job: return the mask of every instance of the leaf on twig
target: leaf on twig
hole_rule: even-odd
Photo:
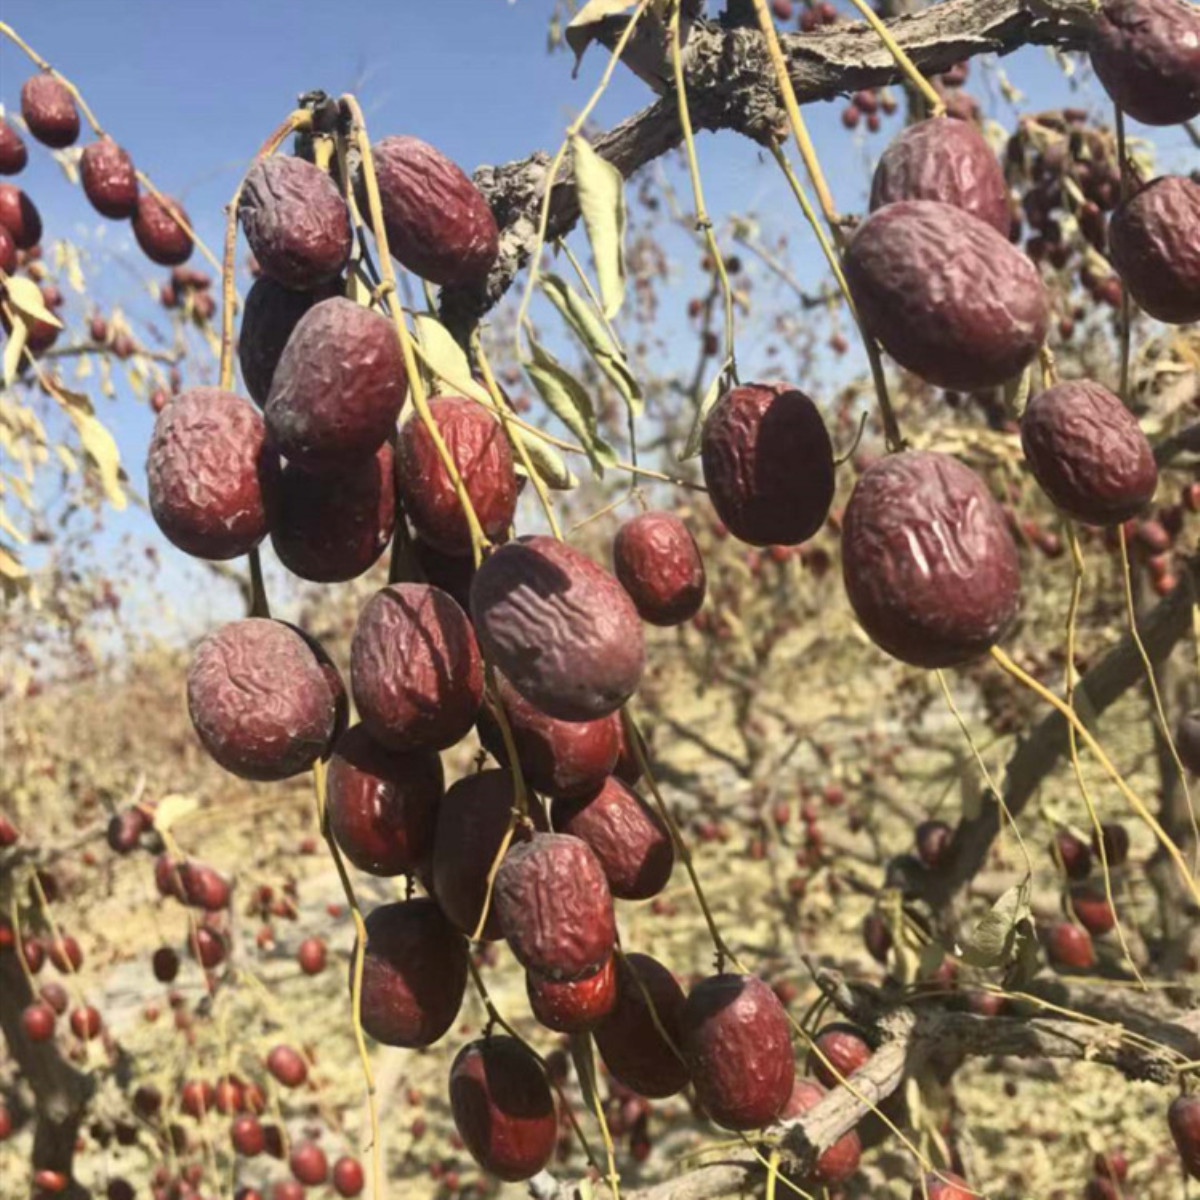
[[[517,426],[514,431],[521,441],[525,448],[535,472],[545,485],[554,490],[570,490],[578,486],[579,481],[556,450],[545,441]],[[526,474],[524,467],[518,460],[516,467],[518,474]]]
[[[576,334],[600,369],[616,387],[635,416],[640,416],[644,406],[642,392],[623,355],[587,301],[556,273],[546,273],[541,279],[542,289]]]
[[[32,280],[22,276],[10,276],[4,286],[5,292],[10,303],[22,316],[54,326],[59,329],[63,327],[61,321],[46,307],[41,291]]]
[[[678,457],[678,461],[682,462],[694,457],[699,453],[704,425],[709,413],[728,385],[728,378],[733,366],[733,359],[729,356],[722,364],[709,386],[698,409],[683,450]]]
[[[545,403],[575,435],[587,453],[597,475],[602,477],[605,467],[614,466],[617,460],[614,452],[599,434],[594,410],[590,397],[582,384],[547,351],[531,337],[530,342],[532,358],[522,364]]]
[[[86,395],[65,388],[50,380],[50,390],[69,415],[76,428],[83,450],[95,469],[105,496],[115,509],[123,510],[127,504],[122,484],[123,475],[118,448],[111,434],[95,415],[90,401]]]
[[[435,387],[435,391],[452,391],[456,394],[465,394],[490,406],[493,400],[486,388],[473,379],[469,361],[466,354],[447,329],[432,314],[420,313],[415,316],[415,327],[422,351],[431,364],[433,376],[446,384],[445,388]]]
[[[1028,880],[1004,892],[974,928],[961,951],[961,958],[969,965],[981,968],[988,968],[1006,965],[1015,958],[1018,925],[1031,920]]]
[[[597,278],[605,316],[611,320],[620,309],[624,298],[626,274],[624,247],[626,216],[623,175],[615,166],[601,157],[585,139],[576,134],[571,140],[574,170],[581,212],[595,261]]]

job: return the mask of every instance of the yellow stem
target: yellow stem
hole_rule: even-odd
[[[929,106],[931,116],[938,117],[945,115],[945,104],[942,98],[895,39],[886,25],[870,5],[863,0],[849,0],[863,16],[895,59],[902,72],[912,84],[925,98]]]

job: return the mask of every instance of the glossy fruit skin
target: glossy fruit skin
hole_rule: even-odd
[[[47,72],[43,72],[26,79],[21,90],[21,111],[32,136],[51,148],[60,149],[73,145],[80,134],[80,117],[70,90],[59,79]]]
[[[365,1183],[364,1171],[358,1160],[348,1156],[343,1156],[334,1163],[332,1174],[332,1185],[336,1193],[347,1200],[360,1194],[363,1190]]]
[[[816,1046],[824,1056],[824,1060],[814,1050],[809,1053],[808,1068],[821,1084],[828,1088],[838,1087],[842,1081],[837,1075],[847,1078],[864,1065],[872,1056],[872,1049],[860,1031],[853,1026],[845,1023],[833,1023],[821,1029],[815,1039]]]
[[[1150,315],[1170,324],[1182,324],[1200,320],[1200,185],[1187,177],[1171,175],[1153,180],[1115,210],[1109,224],[1110,258],[1134,300]]]
[[[337,294],[336,283],[308,292],[295,291],[264,275],[255,281],[246,297],[238,341],[238,353],[243,381],[251,398],[260,408],[266,405],[275,372],[289,338],[302,317],[316,304]]]
[[[857,1133],[852,1129],[819,1154],[812,1169],[804,1178],[808,1182],[825,1186],[834,1185],[844,1182],[857,1172],[861,1155],[861,1143]],[[827,1093],[822,1084],[810,1079],[799,1078],[794,1081],[791,1093],[780,1115],[784,1120],[799,1117],[820,1102]]]
[[[450,921],[466,936],[473,936],[478,925],[486,895],[488,873],[502,842],[514,803],[512,777],[507,770],[490,769],[462,777],[448,789],[439,806],[432,859],[432,890]],[[502,935],[494,901],[482,934],[482,940],[494,941]]]
[[[945,1170],[935,1173],[931,1172],[926,1174],[923,1188],[920,1180],[915,1184],[912,1193],[911,1200],[971,1200],[979,1194],[961,1176]]]
[[[26,1037],[32,1042],[46,1042],[53,1036],[56,1022],[55,1013],[50,1006],[39,1001],[35,1001],[22,1010],[20,1020],[22,1029]]]
[[[392,584],[376,593],[360,612],[351,647],[351,681],[354,698],[365,726],[372,737],[391,750],[444,749],[458,742],[474,724],[483,696],[483,669],[478,645],[467,616],[448,594],[426,584]]]
[[[870,202],[871,211],[901,200],[927,200],[940,202],[965,210],[1008,237],[1012,219],[1009,192],[999,160],[974,124],[948,117],[934,117],[909,126],[889,144],[881,156],[873,177]]]
[[[468,945],[466,939],[452,927],[434,900],[422,897],[375,907],[366,919],[367,936],[363,972],[361,1014],[363,1027],[373,1038],[387,1045],[410,1048],[429,1046],[440,1039],[456,1019],[466,990]]]
[[[457,468],[486,538],[494,542],[504,539],[512,523],[519,491],[509,442],[499,421],[477,402],[460,396],[435,396],[429,402],[430,413]],[[423,420],[415,414],[401,427],[397,440],[397,479],[404,510],[421,539],[443,553],[464,556],[472,553],[469,526],[453,485]]]
[[[301,942],[297,951],[297,961],[303,973],[310,976],[318,975],[324,970],[327,960],[327,952],[324,942],[319,938],[311,937]]]
[[[135,167],[129,154],[112,139],[106,136],[88,144],[83,151],[79,164],[82,186],[89,201],[102,216],[112,219],[128,219],[137,212],[139,188]]]
[[[701,445],[701,463],[709,497],[720,518],[734,536],[752,545],[796,545],[813,536],[823,525],[833,499],[835,482],[832,444],[817,407],[803,392],[782,381],[742,385],[721,396],[705,421]]]
[[[1094,70],[1108,93],[1129,115],[1150,126],[1180,124],[1200,114],[1200,16],[1192,5],[1175,0],[1104,0],[1088,46]]]
[[[86,1005],[72,1010],[70,1017],[70,1027],[75,1036],[81,1040],[88,1041],[93,1040],[99,1036],[102,1028],[102,1019],[100,1013],[94,1006]]]
[[[1081,925],[1094,937],[1102,936],[1112,930],[1115,924],[1115,914],[1103,890],[1084,886],[1072,888],[1070,895],[1070,906]]]
[[[1026,460],[1043,491],[1066,514],[1087,524],[1109,526],[1128,520],[1144,508],[1153,497],[1157,483],[1157,468],[1151,447],[1138,422],[1116,395],[1091,380],[1063,382],[1032,398],[1021,421],[1021,439]]]
[[[548,1029],[566,1033],[583,1032],[594,1028],[615,1007],[617,996],[617,976],[614,956],[610,957],[596,973],[583,979],[564,982],[546,979],[529,971],[526,976],[527,995],[533,1014],[537,1021]]]
[[[1017,614],[1020,591],[1018,553],[1001,508],[978,475],[948,455],[925,451],[904,451],[876,461],[859,479],[845,511],[842,539],[843,575],[850,602],[869,637],[890,655],[917,667],[947,667],[979,656],[1003,636]]]
[[[432,146],[410,135],[383,138],[372,149],[390,252],[402,264],[430,282],[442,286],[466,286],[483,281],[497,258],[499,237],[496,221],[485,199],[466,174]]]
[[[172,211],[191,228],[191,222],[182,206],[171,197],[164,197],[164,202],[148,192],[139,196],[132,227],[138,245],[153,262],[166,266],[177,266],[187,261],[193,251],[193,239],[172,215]]]
[[[312,645],[291,626],[258,617],[230,623],[206,638],[197,649],[187,676],[188,707],[200,741],[219,765],[241,778],[264,781],[282,780],[308,769],[329,747],[338,730],[342,700]]]
[[[265,1148],[265,1135],[261,1124],[256,1116],[247,1114],[238,1117],[232,1122],[230,1132],[231,1142],[236,1152],[244,1157],[254,1157],[263,1152]]]
[[[938,387],[966,391],[998,386],[1018,375],[1033,360],[1045,338],[1049,319],[1049,299],[1036,267],[995,228],[954,206],[927,200],[895,202],[876,211],[855,232],[844,260],[846,278],[864,323],[897,363]]]
[[[371,457],[391,434],[405,397],[407,377],[393,325],[384,317],[339,295],[314,304],[298,321],[276,367],[265,408],[266,424],[279,451],[289,460],[310,470],[326,470],[351,465]]]
[[[155,882],[160,895],[173,897],[183,904],[210,912],[217,912],[227,907],[230,900],[231,890],[229,881],[211,866],[189,859],[173,859],[167,853],[158,856],[155,862]]]
[[[661,819],[646,802],[614,776],[609,776],[598,791],[590,795],[573,799],[555,799],[552,809],[552,824],[555,829],[578,838],[588,845],[599,861],[614,897],[627,900],[644,900],[657,895],[669,882],[674,867],[674,849],[669,832]]]
[[[1184,715],[1177,722],[1174,739],[1178,755],[1185,768],[1194,775],[1200,775],[1200,709]]]
[[[28,152],[23,139],[15,127],[4,118],[0,116],[0,174],[7,175],[17,174],[26,166],[28,159]]]
[[[286,462],[267,479],[264,494],[273,547],[282,564],[300,578],[319,583],[345,582],[363,574],[379,559],[393,535],[395,520],[392,448],[385,442],[371,459],[344,471],[312,473]]]
[[[266,1063],[268,1071],[283,1087],[294,1088],[300,1086],[307,1078],[308,1069],[305,1059],[294,1049],[285,1045],[277,1045],[267,1054]]]
[[[318,1186],[324,1183],[328,1176],[328,1163],[324,1153],[314,1142],[301,1142],[292,1146],[289,1158],[289,1165],[294,1177],[302,1183],[309,1186]]]
[[[493,901],[500,928],[517,960],[527,969],[554,981],[576,980],[594,974],[612,954],[616,932],[611,893],[600,862],[583,840],[563,834],[536,833],[529,841],[511,846],[495,877]]]
[[[555,719],[585,721],[607,716],[625,703],[637,688],[646,661],[643,628],[630,597],[615,579],[584,554],[553,538],[541,535],[516,539],[492,553],[477,572],[471,588],[471,612],[483,652],[524,698]]]
[[[630,595],[641,619],[656,626],[674,626],[689,620],[702,606],[706,592],[706,572],[699,549],[687,526],[676,515],[666,512],[646,512],[622,524],[613,542],[613,566],[617,578]]]
[[[327,772],[327,809],[331,832],[344,855],[359,869],[376,876],[391,877],[407,873],[421,873],[431,864],[437,816],[444,789],[444,773],[440,757],[434,751],[392,752],[373,740],[360,723],[347,731],[336,743]]]
[[[348,261],[353,241],[348,207],[330,176],[312,163],[291,155],[275,155],[259,161],[246,176],[238,206],[238,217],[249,244],[263,272],[283,286],[307,292],[339,275]]]
[[[499,698],[505,712],[524,780],[536,792],[552,797],[572,797],[591,794],[601,787],[617,760],[619,746],[618,717],[613,716],[582,722],[556,720],[524,699],[498,671],[496,679]],[[477,726],[483,746],[505,767],[510,764],[500,727],[486,704],[480,711]]]
[[[51,937],[48,941],[48,956],[55,969],[63,974],[72,974],[81,969],[83,962],[83,953],[78,941],[74,936],[68,934],[60,937]]]
[[[1200,1179],[1200,1095],[1181,1095],[1174,1099],[1168,1110],[1168,1124],[1185,1171],[1194,1179]]]
[[[557,1116],[551,1088],[539,1063],[521,1044],[508,1036],[494,1036],[465,1045],[452,1063],[449,1081],[450,1104],[455,1125],[467,1149],[484,1170],[509,1183],[529,1179],[549,1163],[557,1141]]]
[[[152,956],[152,969],[155,979],[164,983],[172,982],[176,978],[180,965],[178,955],[175,950],[169,947],[159,947]]]
[[[1051,927],[1047,936],[1047,953],[1052,963],[1057,967],[1079,970],[1087,970],[1093,968],[1096,963],[1095,951],[1088,931],[1067,921],[1060,921]]]
[[[255,409],[235,393],[202,386],[179,393],[157,418],[147,457],[150,509],[162,533],[178,548],[191,555],[212,560],[227,560],[250,552],[267,533],[268,521],[262,488],[277,468],[273,454],[265,444],[265,425]]]
[[[0,183],[0,224],[6,227],[17,249],[28,250],[40,242],[43,230],[41,218],[37,208],[22,189],[12,184]]]
[[[1060,831],[1055,836],[1055,845],[1051,847],[1051,856],[1060,859],[1065,873],[1070,880],[1084,880],[1090,873],[1092,866],[1092,855],[1086,843],[1068,831]]]
[[[762,1128],[777,1118],[792,1094],[795,1071],[787,1019],[783,1007],[771,988],[755,976],[728,973],[711,976],[697,983],[691,990],[681,1016],[681,1046],[699,1101],[712,1120],[728,1130],[748,1130]]]
[[[227,958],[228,948],[225,936],[218,930],[202,925],[197,928],[193,937],[188,940],[189,954],[206,969],[216,968]]]

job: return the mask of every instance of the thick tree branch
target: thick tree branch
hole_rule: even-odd
[[[983,53],[1006,54],[1024,45],[1040,44],[1075,50],[1083,45],[1091,9],[1087,0],[947,0],[915,14],[896,18],[888,23],[897,41],[922,71],[935,74],[964,59]],[[761,36],[755,31],[697,21],[691,28],[686,48],[685,75],[693,122],[698,129],[735,131],[766,145],[783,137],[786,124]],[[549,156],[541,151],[519,162],[479,168],[474,179],[492,207],[501,230],[500,256],[486,283],[480,288],[444,290],[441,298],[442,318],[458,333],[470,327],[502,298],[533,251]],[[800,103],[829,99],[854,90],[897,82],[901,77],[889,52],[864,22],[782,37],[794,88]],[[625,177],[681,144],[682,134],[673,98],[667,95],[594,140],[597,151],[619,168]],[[652,44],[652,31],[634,37],[627,58],[649,86],[666,94],[670,75],[665,46]],[[547,237],[551,241],[568,233],[580,214],[569,166],[553,192]],[[613,45],[622,23],[610,20],[600,38]]]

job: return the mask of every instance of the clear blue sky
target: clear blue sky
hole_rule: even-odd
[[[297,0],[0,0],[2,18],[80,86],[100,119],[161,188],[182,198],[203,238],[213,247],[221,244],[221,212],[250,156],[304,89],[357,90],[374,136],[409,131],[434,143],[466,168],[523,157],[535,148],[554,150],[569,119],[591,92],[604,64],[603,51],[594,48],[574,81],[567,53],[547,54],[546,29],[552,0],[361,0],[345,5]],[[138,262],[126,225],[97,222],[80,191],[67,186],[57,166],[35,145],[21,181],[43,211],[48,241],[64,233],[92,249],[105,299],[147,311],[144,287],[121,262]],[[717,219],[731,211],[777,213],[797,228],[800,220],[772,165],[743,139],[727,134],[700,139],[707,197]],[[810,121],[844,209],[861,208],[871,160],[885,145],[882,136],[851,142],[839,124],[840,103],[812,106]],[[152,417],[122,386],[115,402],[100,405],[136,486],[144,488],[142,465]],[[1031,49],[1003,61],[1003,68],[1027,95],[1026,108],[1064,103],[1069,87],[1045,50]],[[648,102],[647,89],[627,72],[619,71],[595,118],[605,127]],[[30,64],[13,46],[0,44],[0,101],[13,108]],[[111,536],[151,534],[149,519],[135,511],[110,519]],[[1183,167],[1189,154],[1182,133],[1173,130],[1161,141],[1165,166]],[[806,252],[794,266],[802,279],[815,283],[822,274],[815,246],[797,235]],[[167,547],[172,592],[186,593],[195,577]],[[1014,113],[1002,100],[988,107],[1009,128]],[[1083,93],[1083,103],[1100,102],[1094,86]],[[977,83],[976,92],[986,103],[989,89]]]

